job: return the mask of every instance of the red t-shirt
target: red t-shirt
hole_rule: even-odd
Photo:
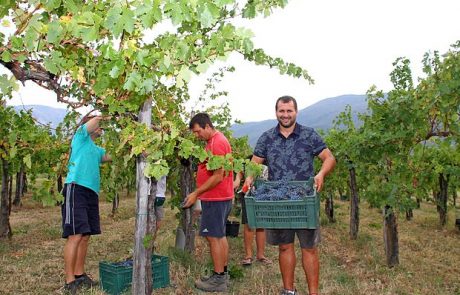
[[[205,201],[222,201],[229,200],[233,199],[234,195],[233,188],[233,171],[225,171],[224,179],[213,188],[205,192],[199,196],[199,199]],[[232,152],[231,147],[227,139],[221,132],[217,131],[207,142],[205,149],[206,151],[210,151],[214,155],[221,155],[223,156]],[[203,184],[213,175],[213,171],[208,171],[206,168],[206,163],[201,163],[198,165],[197,176],[197,188]]]

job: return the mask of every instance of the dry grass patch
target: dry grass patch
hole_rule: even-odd
[[[321,263],[321,278],[320,285],[322,294],[352,295],[359,294],[433,294],[460,295],[460,278],[458,271],[460,264],[460,233],[453,225],[454,212],[449,217],[449,225],[443,229],[439,227],[435,206],[424,204],[420,210],[414,210],[414,218],[411,222],[399,217],[400,266],[390,269],[386,267],[383,244],[381,210],[367,209],[367,204],[361,203],[360,230],[358,240],[352,241],[348,238],[349,207],[347,202],[336,201],[336,224],[329,224],[323,214],[321,221],[322,226]],[[26,198],[24,206],[13,211],[11,221],[14,234],[12,241],[0,241],[0,294],[58,294],[64,282],[62,251],[64,240],[60,238],[60,207],[42,207]],[[166,216],[156,242],[156,253],[169,256],[171,287],[155,290],[154,294],[202,294],[194,288],[194,281],[201,275],[205,275],[212,267],[206,242],[201,238],[196,238],[196,251],[191,255],[174,249],[175,229],[178,223],[175,217],[176,212],[167,207]],[[134,212],[135,198],[122,198],[118,213],[112,218],[110,203],[101,201],[101,218],[103,234],[92,238],[87,261],[87,271],[98,280],[98,261],[119,261],[132,255],[135,216]],[[281,278],[278,267],[278,248],[267,246],[267,256],[275,262],[269,267],[256,262],[250,267],[241,267],[240,262],[243,256],[242,227],[238,238],[229,238],[230,252],[230,267],[232,278],[229,294],[278,294],[281,286]],[[306,295],[307,286],[299,258],[296,269],[296,286],[300,294]],[[81,294],[104,294],[100,289],[94,289]]]

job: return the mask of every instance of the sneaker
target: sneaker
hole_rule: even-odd
[[[227,286],[229,287],[230,283],[230,276],[229,272],[224,272],[226,279]],[[201,276],[200,279],[201,281],[205,281],[209,280],[212,276],[212,275],[210,276]]]
[[[296,295],[298,294],[296,290],[292,290],[282,289],[282,292],[281,290],[280,295]]]
[[[88,288],[92,288],[97,286],[98,284],[99,283],[95,281],[89,276],[85,273],[82,276],[77,279],[78,280],[80,281],[80,284]]]
[[[203,291],[212,292],[226,292],[227,290],[227,275],[223,275],[213,274],[213,275],[206,279],[201,279],[196,281],[195,283],[195,287]]]
[[[69,283],[66,283],[63,288],[63,294],[69,294],[74,295],[78,292],[77,291],[81,284],[81,280],[76,279],[76,280],[73,281]]]

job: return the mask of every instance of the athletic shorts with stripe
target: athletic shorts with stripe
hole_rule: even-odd
[[[64,186],[63,192],[64,202],[61,207],[62,219],[62,237],[67,238],[71,235],[81,234],[84,235],[95,235],[101,233],[100,224],[98,195],[92,190],[83,186],[73,183],[69,183]]]

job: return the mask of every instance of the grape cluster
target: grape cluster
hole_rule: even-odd
[[[113,263],[114,266],[132,267],[133,265],[133,261],[132,259],[128,259],[128,260]]]
[[[302,200],[305,196],[312,195],[312,188],[308,186],[304,183],[282,182],[273,182],[275,183],[263,184],[256,188],[253,195],[255,200],[260,201],[270,201],[293,200]]]

